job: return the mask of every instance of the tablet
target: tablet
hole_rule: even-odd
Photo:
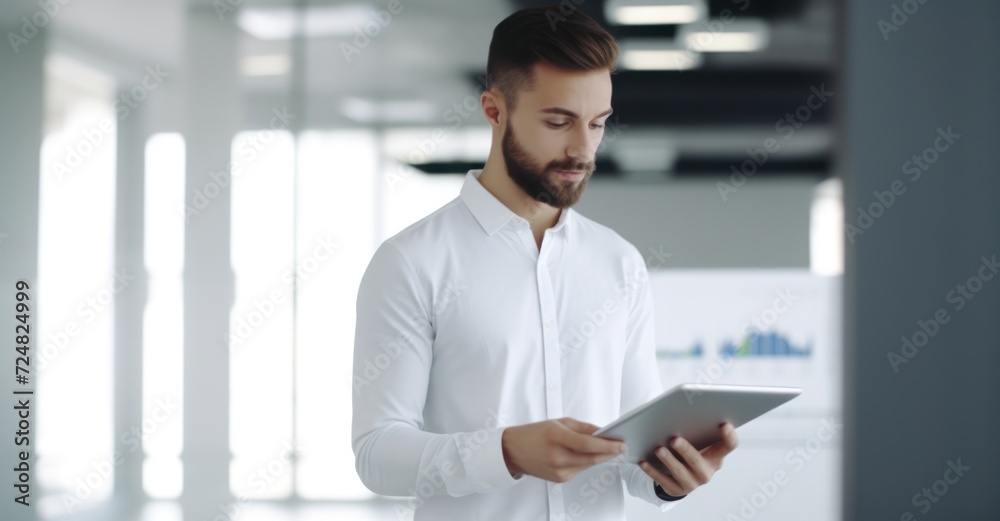
[[[793,399],[801,393],[801,389],[796,387],[782,387],[684,383],[667,390],[658,396],[624,414],[618,419],[596,431],[593,435],[624,441],[628,448],[625,458],[633,464],[645,459],[662,472],[670,474],[654,451],[675,436],[683,437],[699,450],[709,446],[721,440],[719,426],[727,420],[737,428],[751,420]]]

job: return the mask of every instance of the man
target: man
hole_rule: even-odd
[[[721,426],[723,441],[699,452],[682,439],[661,458],[670,475],[623,460],[621,442],[592,436],[593,431],[662,392],[655,354],[652,300],[644,259],[634,246],[613,231],[573,211],[593,171],[595,153],[611,111],[611,76],[619,51],[614,39],[590,18],[578,12],[553,22],[554,7],[519,10],[495,28],[489,51],[486,90],[481,97],[482,112],[493,129],[491,151],[483,169],[467,172],[460,196],[381,244],[362,279],[357,302],[352,439],[358,473],[366,487],[379,494],[409,496],[416,519],[438,520],[503,519],[624,519],[623,480],[629,493],[667,510],[710,478],[739,442],[730,424]]]

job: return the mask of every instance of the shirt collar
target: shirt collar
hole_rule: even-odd
[[[529,228],[530,224],[524,219],[513,212],[482,185],[478,178],[482,172],[482,168],[467,172],[460,194],[460,197],[475,217],[483,229],[488,235],[492,235],[512,221],[520,228]],[[571,215],[574,211],[571,207],[563,208],[557,222],[551,229],[553,233],[561,233],[568,234],[572,220]]]

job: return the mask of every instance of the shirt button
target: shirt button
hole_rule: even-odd
[[[549,389],[554,391],[558,387],[556,383],[550,383],[548,386]]]
[[[545,322],[545,327],[550,327],[552,326],[552,322],[553,321],[549,320]]]

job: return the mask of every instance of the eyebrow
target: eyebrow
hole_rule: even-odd
[[[564,108],[558,107],[553,107],[549,108],[541,109],[540,112],[546,113],[559,114],[567,116],[573,118],[579,119],[580,116],[574,112]],[[614,109],[610,108],[595,117],[595,119],[612,113]]]

